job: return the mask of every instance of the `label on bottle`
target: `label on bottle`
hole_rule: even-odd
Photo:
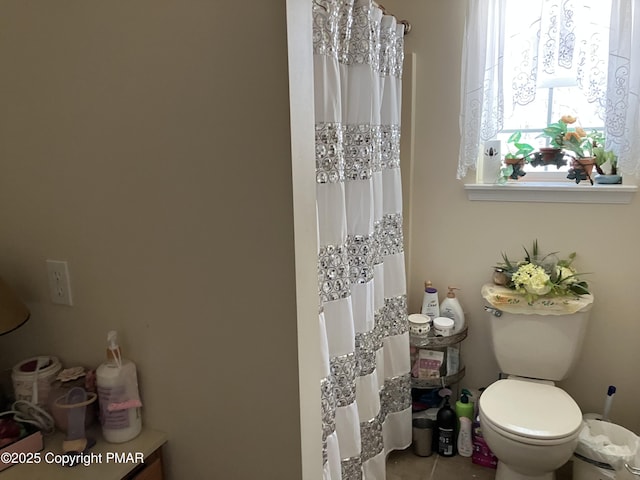
[[[428,316],[432,319],[439,316],[439,305],[437,295],[432,295],[425,293],[422,304],[421,313]]]
[[[130,424],[130,417],[129,410],[121,410],[109,411],[107,407],[112,403],[118,403],[124,400],[126,389],[125,384],[111,387],[102,387],[98,386],[97,390],[98,392],[100,411],[100,419],[103,427],[109,429],[121,429],[128,428]]]
[[[452,308],[446,307],[445,307],[440,309],[440,315],[443,317],[447,317],[455,321],[456,320],[455,313]]]
[[[438,436],[439,444],[438,451],[440,455],[447,456],[454,456],[454,429],[439,428],[439,438]]]

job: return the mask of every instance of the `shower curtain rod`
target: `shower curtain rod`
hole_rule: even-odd
[[[398,23],[402,24],[404,27],[404,35],[406,35],[410,32],[412,27],[409,21],[407,20],[399,20]],[[382,11],[383,15],[390,15],[396,18],[398,18],[397,17],[387,10],[383,5],[373,1],[372,3],[378,8]]]
[[[405,20],[402,20],[398,22],[404,26],[404,35],[406,35],[410,32],[412,27],[409,21]],[[390,15],[395,17],[393,18],[397,18],[382,5],[374,1],[373,0],[373,5],[380,9],[384,15]],[[319,0],[312,0],[316,5],[328,12],[328,8],[323,5]]]

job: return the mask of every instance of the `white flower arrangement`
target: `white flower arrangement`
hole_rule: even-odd
[[[551,296],[579,296],[589,294],[588,284],[579,278],[579,275],[571,265],[576,255],[575,252],[570,254],[567,259],[558,259],[555,252],[543,256],[539,254],[537,239],[533,244],[531,253],[525,248],[525,259],[516,263],[510,261],[506,254],[502,254],[504,262],[494,267],[494,283],[512,289],[526,297],[528,303],[532,303],[540,297]]]

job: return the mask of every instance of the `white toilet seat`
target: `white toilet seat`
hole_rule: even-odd
[[[518,442],[535,445],[551,445],[564,443],[578,434],[582,421],[582,413],[576,403],[568,394],[558,387],[522,379],[504,379],[491,384],[480,396],[480,410],[483,423],[503,436]]]

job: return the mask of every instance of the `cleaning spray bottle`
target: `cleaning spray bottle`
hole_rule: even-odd
[[[447,295],[439,307],[441,316],[451,318],[454,322],[454,327],[453,332],[454,334],[464,329],[465,323],[465,316],[462,308],[453,290],[459,290],[455,287],[449,286]]]
[[[138,390],[136,366],[132,361],[122,358],[116,331],[109,331],[107,338],[108,345],[106,361],[96,369],[96,379],[100,411],[100,418],[103,436],[106,441],[112,443],[120,443],[128,441],[134,438],[140,433],[142,425],[140,408],[141,404]]]
[[[451,391],[447,389],[443,389],[438,393],[445,396],[444,405],[438,410],[437,417],[438,445],[438,454],[445,457],[451,457],[455,455],[455,437],[456,415],[449,402]]]
[[[470,458],[473,452],[472,433],[472,424],[474,416],[474,404],[468,400],[471,394],[467,389],[462,389],[460,400],[456,401],[455,410],[458,421],[457,425],[458,429],[457,447],[459,455]]]
[[[425,289],[421,311],[422,315],[426,315],[432,320],[440,316],[439,310],[439,306],[437,289],[433,287],[431,281],[426,281],[424,285],[425,285]]]

